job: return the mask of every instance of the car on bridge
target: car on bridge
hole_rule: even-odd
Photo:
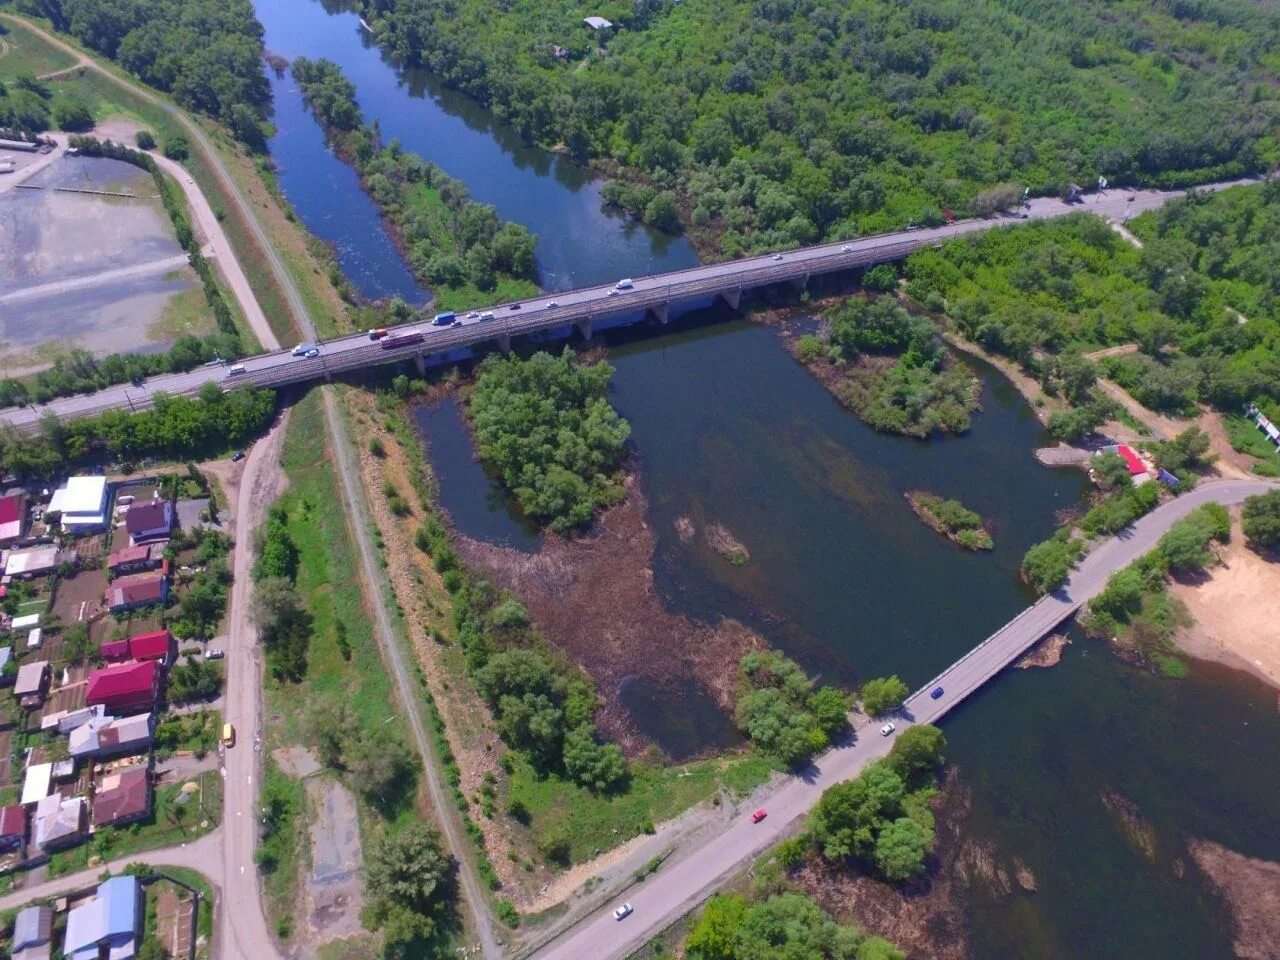
[[[388,330],[385,328],[373,328],[368,331],[368,339],[376,341],[388,336]]]
[[[314,348],[314,344],[308,343],[301,343],[295,346],[291,352],[293,357],[300,357],[305,355]]]
[[[625,278],[618,281],[615,285],[615,290],[619,291],[633,289],[634,283],[632,279],[628,278]]]
[[[930,695],[932,700],[937,700],[941,698],[944,694],[944,690],[942,686],[938,686],[932,690]]]
[[[312,359],[318,357],[320,354],[320,350],[313,347],[302,354],[303,358],[308,359]]]

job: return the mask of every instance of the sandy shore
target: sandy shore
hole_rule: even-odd
[[[1212,569],[1204,581],[1194,585],[1174,583],[1171,587],[1172,594],[1184,603],[1195,621],[1193,626],[1179,630],[1176,641],[1191,656],[1214,660],[1249,671],[1280,688],[1280,563],[1270,562],[1245,545],[1239,522],[1240,509],[1236,507],[1233,512],[1232,541],[1222,553],[1222,565]]]

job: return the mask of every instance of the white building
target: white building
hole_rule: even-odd
[[[73,533],[90,531],[106,526],[109,518],[107,513],[108,491],[105,477],[96,476],[70,477],[66,485],[56,490],[47,510],[60,513],[63,530]]]

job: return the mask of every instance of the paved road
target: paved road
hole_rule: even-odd
[[[193,395],[205,382],[216,381],[227,389],[253,385],[275,387],[425,354],[433,354],[576,323],[589,324],[596,318],[649,309],[663,311],[673,301],[724,294],[734,296],[743,289],[781,282],[806,280],[810,275],[850,269],[899,258],[950,238],[1016,222],[1012,217],[962,221],[934,229],[905,231],[703,266],[635,279],[632,289],[621,292],[606,284],[498,306],[462,316],[460,325],[438,327],[422,321],[404,325],[398,331],[418,330],[422,335],[417,342],[390,349],[358,333],[322,343],[319,356],[308,360],[284,350],[244,360],[244,373],[231,374],[229,368],[215,367],[150,379],[141,389],[126,385],[83,396],[59,399],[45,408],[7,409],[0,416],[21,429],[35,427],[44,409],[52,409],[64,418],[91,415],[113,407],[143,408],[155,391]],[[1045,219],[1085,210],[1118,220],[1128,213],[1156,208],[1184,191],[1116,191],[1073,206],[1047,197],[1031,201],[1026,215],[1032,219]],[[296,315],[299,329],[313,331],[304,311]],[[1201,188],[1213,190],[1252,181],[1235,181]],[[282,271],[282,287],[289,290],[293,281]],[[480,319],[487,311],[496,315],[492,321]]]
[[[74,874],[70,874],[17,890],[0,897],[0,910],[7,910],[20,907],[35,899],[54,897],[95,885],[104,871],[119,873],[130,863],[143,862],[156,866],[184,867],[197,871],[213,882],[216,888],[219,884],[216,872],[210,870],[209,864],[220,859],[221,837],[217,830],[189,844],[123,857]]]
[[[218,919],[219,942],[227,960],[278,957],[264,914],[259,876],[254,858],[259,832],[257,815],[261,760],[258,744],[262,713],[262,665],[256,631],[249,616],[253,559],[251,545],[254,533],[264,520],[268,506],[278,497],[281,471],[279,464],[287,416],[251,449],[238,483],[233,533],[236,541],[225,650],[226,678],[223,708],[224,721],[233,724],[238,734],[238,744],[224,752],[224,816],[219,874],[223,877],[222,909]]]
[[[1039,601],[915,693],[894,721],[898,730],[888,738],[880,736],[874,725],[864,728],[852,743],[824,753],[803,775],[789,781],[768,799],[768,818],[756,826],[744,815],[697,848],[680,851],[676,863],[664,867],[658,875],[624,896],[634,905],[635,913],[620,923],[611,917],[611,903],[536,954],[539,960],[606,960],[626,955],[695,907],[749,860],[780,840],[813,807],[827,787],[857,775],[870,761],[886,755],[899,734],[914,723],[934,723],[1099,592],[1111,575],[1151,549],[1172,523],[1197,507],[1211,501],[1229,505],[1280,486],[1263,481],[1221,480],[1204,483],[1197,489],[1161,506],[1120,535],[1101,544],[1084,559],[1063,589]],[[928,695],[935,686],[943,686],[944,696],[936,702]]]

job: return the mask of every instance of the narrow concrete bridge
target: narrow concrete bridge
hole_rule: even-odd
[[[150,379],[140,386],[118,385],[90,395],[62,398],[43,407],[4,410],[0,417],[18,428],[32,428],[47,410],[66,420],[118,408],[141,410],[150,406],[152,394],[193,395],[208,382],[217,382],[225,391],[249,386],[280,387],[406,359],[423,364],[427,358],[462,356],[471,348],[492,343],[506,351],[515,337],[575,329],[587,338],[599,327],[651,314],[664,322],[674,304],[720,297],[737,309],[743,291],[778,284],[806,285],[812,277],[864,268],[904,258],[917,251],[952,238],[1027,219],[1052,218],[1079,211],[1094,212],[1117,221],[1137,212],[1158,207],[1183,191],[1117,191],[1072,206],[1050,197],[1033,200],[1021,216],[966,220],[935,228],[895,232],[635,278],[627,290],[606,284],[494,306],[461,316],[457,326],[433,326],[428,318],[393,328],[392,335],[416,328],[423,334],[417,342],[396,346],[370,340],[364,332],[322,342],[315,358],[295,357],[286,350],[243,359],[243,372],[232,374],[229,366],[217,365]],[[1221,184],[1200,188],[1210,190],[1235,184]],[[491,312],[493,320],[480,319]]]

